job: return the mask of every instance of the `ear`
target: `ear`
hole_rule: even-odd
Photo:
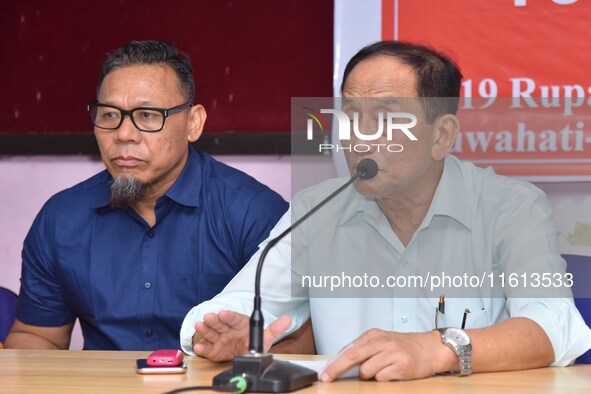
[[[202,105],[198,104],[192,107],[189,112],[188,133],[187,137],[189,142],[193,142],[197,141],[200,137],[203,131],[204,126],[207,116],[205,109]]]
[[[434,142],[431,153],[434,160],[439,161],[443,160],[448,153],[450,152],[454,145],[459,131],[460,126],[458,118],[452,114],[446,114],[436,119],[434,126]]]

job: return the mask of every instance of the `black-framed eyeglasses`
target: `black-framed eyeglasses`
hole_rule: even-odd
[[[166,109],[162,108],[146,107],[140,107],[129,110],[124,110],[115,106],[94,102],[87,105],[87,109],[90,114],[92,122],[96,127],[107,130],[115,130],[120,127],[126,115],[129,116],[132,122],[137,129],[144,132],[157,132],[162,130],[164,126],[166,118],[176,113],[183,111],[192,107],[193,103],[187,103]]]

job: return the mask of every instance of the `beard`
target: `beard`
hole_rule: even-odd
[[[110,207],[114,209],[123,209],[131,207],[136,203],[142,200],[153,188],[153,183],[149,182],[144,182],[132,176],[120,176],[115,178],[114,179],[111,188],[110,203]]]

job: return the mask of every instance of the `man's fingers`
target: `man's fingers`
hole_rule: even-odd
[[[273,341],[285,333],[286,330],[290,327],[291,323],[291,318],[287,315],[285,315],[280,317],[269,325],[266,331],[268,332]]]
[[[225,324],[221,322],[220,321],[218,315],[218,314],[213,313],[209,313],[205,315],[204,314],[203,322],[206,326],[216,331],[216,332],[220,332],[227,331],[227,327],[225,330],[224,328]]]
[[[219,314],[210,313],[203,316],[203,323],[213,330],[219,333],[224,333],[229,331],[232,329],[225,322],[221,320]]]
[[[224,324],[228,329],[235,330],[245,330],[249,328],[249,317],[245,315],[235,312],[225,310],[219,312],[218,316],[220,322]]]
[[[394,368],[390,368],[396,361],[396,352],[381,351],[361,363],[359,370],[360,378],[367,380],[376,377],[380,374],[384,377],[393,376]],[[387,380],[393,379],[393,377]],[[397,371],[399,368],[396,368]]]
[[[287,315],[285,315],[280,317],[269,325],[264,332],[264,345],[265,351],[269,350],[275,340],[283,335],[288,328],[290,327],[291,323],[291,318]]]
[[[363,362],[377,352],[370,346],[357,346],[350,344],[352,345],[347,346],[332,360],[328,362],[323,372],[321,373],[320,380],[324,382],[329,382],[334,380],[342,373],[354,366]]]
[[[193,350],[195,354],[199,356],[208,358],[209,354],[210,355],[213,350],[213,343],[205,341],[201,341],[193,345]]]
[[[199,322],[195,324],[196,333],[194,337],[193,349],[196,354],[203,357],[208,357],[214,349],[214,343],[221,337],[218,333],[202,322]]]
[[[195,326],[196,332],[196,336],[197,342],[205,341],[214,342],[218,341],[221,335],[216,330],[211,328],[210,326],[203,322],[198,322]]]
[[[395,380],[408,380],[407,374],[408,376],[408,371],[401,371],[399,365],[389,365],[374,374],[375,380],[383,382]]]

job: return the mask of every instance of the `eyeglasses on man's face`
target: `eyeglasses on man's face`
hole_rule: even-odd
[[[144,132],[157,132],[162,130],[164,126],[166,118],[176,113],[183,111],[192,107],[192,103],[187,103],[166,109],[162,108],[146,107],[140,107],[129,110],[124,110],[115,106],[95,102],[88,104],[87,109],[90,114],[93,124],[98,128],[108,130],[115,130],[119,128],[123,122],[125,115],[129,116],[136,128]]]

